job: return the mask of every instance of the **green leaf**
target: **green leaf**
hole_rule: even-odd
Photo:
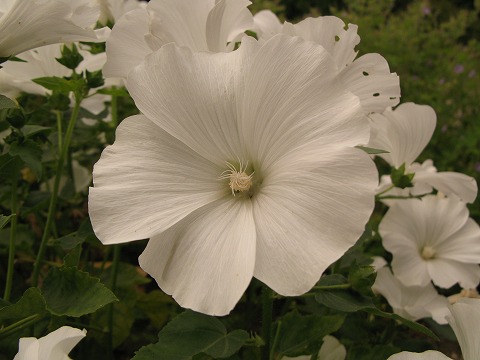
[[[146,277],[145,273],[140,273],[137,267],[127,263],[119,262],[117,270],[116,285],[118,288],[123,287],[129,287],[133,285],[141,285],[149,283],[151,280]],[[111,283],[112,275],[112,266],[111,266],[104,270],[100,277],[101,281],[108,284]]]
[[[0,324],[4,326],[18,321],[32,315],[38,314],[39,315],[43,315],[47,314],[45,300],[42,295],[38,288],[33,287],[26,290],[23,295],[18,302],[12,305],[6,306],[0,309]]]
[[[0,110],[3,109],[9,109],[16,108],[18,107],[17,103],[13,100],[3,95],[0,95]]]
[[[27,140],[20,143],[16,142],[11,145],[9,152],[10,156],[19,156],[36,174],[37,178],[41,178],[42,169],[42,165],[41,160],[42,152],[41,148],[35,141],[31,140]]]
[[[80,90],[85,85],[83,79],[73,79],[69,80],[64,78],[58,77],[52,76],[54,77],[42,77],[31,80],[49,90],[63,92],[63,93],[74,92]]]
[[[78,245],[74,247],[71,251],[67,253],[63,260],[64,262],[64,266],[67,267],[71,267],[78,266],[80,259],[80,258],[82,251],[82,246],[83,245],[79,244]]]
[[[372,155],[388,153],[390,152],[383,150],[374,148],[366,147],[358,145],[359,146],[355,146],[355,147],[364,151],[368,154],[374,154]]]
[[[345,317],[341,315],[331,315],[325,316],[313,315],[301,316],[298,312],[294,311],[287,314],[280,319],[277,324],[277,329],[278,337],[276,341],[277,345],[273,351],[278,354],[278,358],[285,356],[296,356],[312,354],[318,352],[323,340],[323,337],[339,329],[343,324]]]
[[[96,92],[98,93],[108,95],[116,96],[121,97],[125,97],[129,96],[128,92],[124,89],[126,88],[109,88],[105,89],[101,89]]]
[[[135,318],[133,306],[130,306],[123,302],[118,302],[113,304],[113,314],[114,312],[113,321],[113,347],[115,348],[122,344],[130,335]],[[104,307],[96,312],[92,316],[91,324],[98,328],[104,329],[108,329],[109,325],[109,307]],[[94,335],[96,341],[102,346],[109,341],[109,334],[105,333],[95,332]]]
[[[371,288],[375,281],[376,275],[375,269],[371,266],[360,266],[355,263],[351,266],[348,279],[353,289],[363,295],[369,296],[373,295]]]
[[[47,127],[36,125],[26,125],[22,128],[22,132],[25,137],[27,137],[27,138],[42,132],[47,132],[52,130],[52,128],[51,127]]]
[[[408,187],[413,187],[412,181],[414,177],[414,173],[405,174],[405,163],[404,163],[397,169],[398,168],[393,168],[391,172],[391,178],[392,182],[395,186],[399,188],[404,189]]]
[[[110,303],[118,300],[112,292],[96,278],[92,277],[88,273],[80,271],[74,267],[68,267],[64,268],[52,268],[48,274],[44,281],[42,291],[47,304],[47,309],[54,314],[61,316],[65,315],[69,316],[78,317],[94,312],[100,308]]]
[[[316,292],[315,297],[316,301],[330,308],[341,311],[346,312],[354,312],[368,308],[373,308],[375,307],[371,299],[347,290],[320,290]]]
[[[12,214],[8,216],[0,215],[0,229],[1,229],[7,225],[12,217],[16,215],[14,214]]]
[[[140,294],[136,304],[136,307],[144,313],[149,319],[151,323],[155,328],[160,329],[168,320],[170,312],[171,313],[170,309],[175,306],[171,298],[161,291],[159,290],[154,290],[144,294]]]
[[[159,342],[141,348],[136,354],[132,360],[189,360],[196,354],[204,353],[214,358],[225,358],[233,355],[241,348],[249,337],[248,332],[241,330],[235,330],[228,333],[223,324],[216,318],[190,311],[186,311],[176,317],[169,323],[165,326],[159,334]]]
[[[338,274],[331,274],[333,275],[328,275],[322,276],[317,284],[317,286],[330,286],[335,285],[348,284],[348,280],[342,275]]]

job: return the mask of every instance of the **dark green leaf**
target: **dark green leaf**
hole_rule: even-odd
[[[12,217],[16,215],[14,214],[8,216],[0,215],[0,229],[1,229],[7,225]]]
[[[374,305],[371,299],[360,295],[348,290],[320,290],[316,292],[315,297],[316,301],[330,308],[341,311],[346,312],[354,312],[368,308],[374,308]]]
[[[110,303],[118,300],[112,292],[96,278],[92,277],[88,273],[80,271],[74,267],[66,268],[52,268],[45,279],[42,290],[49,311],[56,315],[62,316],[63,315],[77,317],[94,312],[100,308]]]
[[[159,342],[143,347],[137,352],[133,360],[189,360],[196,354],[204,353],[214,358],[225,358],[233,355],[240,349],[249,337],[247,332],[242,330],[235,330],[229,333],[226,330],[223,324],[216,318],[190,311],[186,311],[175,318],[163,328],[159,335]]]
[[[62,92],[65,93],[78,91],[84,87],[84,83],[83,79],[72,79],[70,80],[58,77],[52,76],[54,77],[44,77],[33,79],[32,81],[44,87],[49,90]]]
[[[301,316],[298,312],[294,311],[282,317],[277,324],[278,336],[276,341],[277,346],[273,351],[278,354],[278,358],[285,356],[296,356],[317,353],[321,345],[323,337],[339,329],[344,321],[345,317],[340,315],[331,315],[325,316],[313,315]]]
[[[67,267],[71,267],[78,266],[78,265],[82,251],[82,246],[83,245],[79,244],[73,248],[69,253],[67,253],[63,260],[64,260],[64,266]]]
[[[369,296],[373,295],[371,288],[375,280],[376,276],[375,269],[371,266],[358,266],[357,264],[353,264],[350,269],[349,274],[349,279],[348,277],[349,282],[352,286],[352,288],[358,292],[363,295]]]
[[[31,140],[27,140],[20,143],[16,142],[11,145],[9,152],[10,156],[18,156],[34,171],[38,179],[41,175],[42,171],[42,165],[41,161],[42,151],[39,145],[35,141]]]
[[[42,315],[46,314],[46,308],[45,301],[39,289],[33,287],[26,290],[20,300],[16,303],[12,305],[6,306],[0,309],[0,324],[5,325],[13,323],[23,319],[29,316],[37,314]]]
[[[391,179],[393,184],[397,187],[403,189],[409,187],[413,187],[412,181],[414,177],[414,173],[405,174],[405,163],[398,168],[392,168],[391,175]]]
[[[355,146],[355,147],[364,151],[369,154],[373,154],[373,155],[377,154],[381,154],[388,153],[390,152],[384,150],[373,148],[363,146],[357,145],[359,146]]]
[[[18,106],[16,102],[7,97],[3,95],[0,95],[0,110],[3,109],[8,109],[17,108]]]
[[[128,92],[124,89],[126,88],[109,88],[107,89],[101,89],[97,91],[98,93],[108,95],[116,96],[120,97],[129,96]]]
[[[22,132],[25,137],[27,137],[27,138],[39,133],[43,132],[47,132],[52,130],[52,128],[48,127],[41,126],[37,125],[26,125],[22,128]]]
[[[331,275],[326,275],[322,276],[317,284],[319,286],[330,286],[335,285],[348,284],[348,280],[342,275],[338,274],[333,274]]]
[[[60,58],[56,58],[56,59],[59,63],[72,70],[76,69],[78,66],[83,60],[84,59],[82,55],[78,52],[78,47],[74,44],[73,43],[71,47],[66,45],[63,46],[61,50],[62,57]]]

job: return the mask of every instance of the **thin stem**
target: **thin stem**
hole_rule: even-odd
[[[17,232],[17,223],[18,201],[17,197],[18,185],[18,178],[16,177],[13,181],[11,192],[11,212],[12,214],[10,232],[9,247],[8,264],[6,282],[4,294],[4,300],[9,301],[10,299],[11,292],[13,281],[14,268],[15,256],[16,238]]]
[[[349,284],[339,284],[335,285],[331,285],[319,286],[314,286],[313,289],[316,290],[328,290],[343,289],[347,289],[351,288],[351,285]]]
[[[380,198],[381,195],[388,192],[394,188],[396,186],[393,184],[391,185],[387,188],[374,196],[377,198]]]
[[[271,329],[272,321],[273,301],[272,290],[265,285],[263,285],[262,292],[262,337],[265,343],[264,347],[262,349],[262,360],[270,360],[270,347]]]
[[[33,325],[44,318],[44,315],[36,314],[34,314],[0,330],[0,339],[7,337],[16,332],[24,329]]]
[[[63,136],[63,124],[62,126],[63,119],[62,112],[58,110],[56,112],[55,110],[57,123],[58,141],[58,148],[59,152],[60,152],[62,148]]]
[[[274,340],[271,347],[271,351],[270,358],[269,360],[273,360],[274,358],[275,349],[276,349],[280,333],[281,327],[282,327],[282,323],[283,322],[279,321],[276,330]]]
[[[120,245],[113,245],[113,256],[111,276],[111,282],[110,286],[113,293],[115,293],[116,289],[116,284],[117,278],[118,268],[120,257]],[[110,304],[109,305],[108,321],[109,341],[108,346],[109,350],[110,358],[114,360],[113,353],[113,331],[114,309],[114,303]]]
[[[426,194],[424,195],[420,195],[412,196],[414,195],[404,196],[392,196],[394,195],[388,196],[390,195],[385,196],[377,197],[377,200],[390,199],[420,199],[426,195],[428,195]]]
[[[77,120],[80,107],[81,99],[76,97],[74,107],[70,118],[60,154],[57,164],[53,190],[51,195],[48,213],[44,231],[35,263],[32,279],[32,285],[35,287],[38,283],[39,274],[45,253],[47,241],[49,238],[53,222],[55,215],[59,189],[60,180],[61,178],[65,160],[68,152],[75,124]]]

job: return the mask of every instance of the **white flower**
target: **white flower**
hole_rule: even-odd
[[[447,319],[455,333],[459,342],[462,351],[463,359],[468,360],[476,360],[480,359],[480,344],[478,331],[480,324],[480,299],[461,299],[453,305],[449,307],[451,312]],[[450,358],[437,351],[428,351],[420,354],[407,352],[403,352],[391,356],[388,360],[450,360]]]
[[[353,146],[368,140],[369,128],[357,97],[346,91],[336,76],[330,55],[320,46],[297,37],[277,36],[261,45],[247,36],[239,50],[228,53],[195,52],[171,44],[164,46],[134,70],[128,78],[127,87],[142,114],[124,120],[118,128],[114,145],[106,148],[94,169],[94,187],[90,189],[89,210],[95,232],[104,244],[121,243],[139,239],[151,238],[140,260],[141,267],[156,279],[162,289],[173,296],[181,306],[214,315],[226,315],[235,305],[254,276],[282,295],[293,296],[305,293],[316,283],[325,269],[355,243],[361,234],[374,206],[373,192],[378,180],[376,169],[369,156]]]
[[[235,43],[240,40],[246,30],[252,27],[253,19],[251,14],[247,7],[251,2],[246,0],[154,0],[148,3],[146,9],[140,9],[129,12],[115,24],[111,34],[107,41],[107,63],[103,71],[107,77],[121,77],[126,78],[130,71],[144,60],[146,56],[168,43],[173,42],[180,46],[185,46],[197,51],[223,52],[233,50]]]
[[[472,203],[475,199],[477,195],[477,184],[474,178],[461,173],[453,172],[437,172],[437,168],[433,164],[433,160],[427,159],[422,164],[414,162],[407,169],[406,173],[413,173],[415,174],[412,180],[413,187],[404,189],[394,188],[388,191],[392,184],[390,175],[382,175],[377,192],[389,196],[403,196],[403,197],[424,195],[432,192],[434,188],[443,194],[449,197],[453,197],[468,203]],[[390,206],[397,201],[402,200],[386,199],[381,201]]]
[[[323,338],[323,342],[318,354],[316,358],[318,360],[345,360],[346,356],[346,350],[345,346],[338,341],[335,337],[328,335]],[[282,357],[283,360],[310,360],[312,356],[308,355],[296,357],[293,358],[289,357]]]
[[[439,295],[431,283],[424,286],[405,286],[394,276],[388,267],[384,267],[377,270],[377,276],[374,284],[371,290],[384,296],[392,308],[393,312],[407,319],[414,321],[424,318],[431,317],[439,324],[447,324],[446,316],[449,314],[447,299],[443,296]]]
[[[378,54],[366,54],[355,60],[357,53],[354,47],[360,43],[356,25],[349,24],[347,28],[342,20],[333,16],[328,16],[305,19],[296,24],[286,22],[282,25],[274,13],[268,10],[258,12],[254,17],[254,29],[257,33],[260,41],[265,41],[279,33],[287,34],[293,36],[299,36],[306,40],[322,45],[332,56],[335,62],[339,76],[345,83],[346,88],[359,97],[363,108],[366,113],[377,112],[382,112],[388,107],[398,104],[400,97],[399,77],[394,73],[390,73],[388,64],[384,58]]]
[[[7,57],[21,53],[27,50],[50,44],[77,41],[87,41],[91,42],[104,41],[99,39],[93,28],[99,16],[99,9],[95,0],[3,0],[0,5],[0,57]]]
[[[19,351],[16,355],[13,360],[69,360],[68,353],[86,336],[86,330],[81,330],[67,326],[64,326],[39,339],[33,337],[25,338],[21,338],[19,342]]]
[[[100,15],[99,22],[103,24],[109,21],[116,22],[120,18],[126,13],[133,10],[146,7],[147,2],[140,0],[98,0],[100,7]]]
[[[432,280],[435,285],[445,288],[449,288],[458,282],[464,288],[475,288],[480,280],[480,228],[470,217],[466,204],[453,198],[442,198],[431,195],[418,199],[409,199],[396,202],[387,212],[379,226],[379,232],[383,240],[384,247],[393,254],[392,267],[396,277],[404,284],[410,286],[425,286]]]
[[[392,167],[398,168],[404,163],[407,170],[423,150],[430,140],[436,125],[436,115],[433,109],[427,105],[420,105],[412,103],[402,103],[394,110],[388,109],[382,114],[370,114],[372,130],[372,132],[368,146],[374,148],[388,151],[388,153],[378,155],[388,162]]]

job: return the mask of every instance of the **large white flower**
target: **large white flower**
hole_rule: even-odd
[[[379,232],[383,240],[384,247],[393,254],[392,267],[396,277],[404,284],[410,286],[426,286],[432,280],[434,284],[444,288],[448,288],[459,282],[463,288],[475,288],[480,280],[480,227],[469,217],[469,213],[465,203],[453,198],[441,198],[437,196],[432,195],[417,199],[410,199],[399,201],[392,206],[387,212],[379,226]]]
[[[50,44],[77,41],[87,41],[91,42],[104,41],[98,38],[99,32],[95,32],[93,28],[99,16],[99,8],[95,0],[2,0],[0,4],[0,57],[7,57],[21,53],[27,50]]]
[[[118,127],[115,144],[106,148],[94,169],[94,187],[90,189],[89,210],[95,232],[105,245],[150,238],[139,264],[157,280],[161,288],[185,307],[213,315],[227,314],[235,305],[254,276],[282,295],[293,296],[305,293],[316,283],[324,270],[344,253],[360,236],[374,206],[373,194],[378,176],[374,165],[368,155],[353,146],[368,140],[369,128],[357,97],[346,91],[336,75],[331,57],[322,47],[296,37],[278,36],[261,45],[248,36],[238,51],[227,53],[196,52],[170,44],[151,55],[129,75],[127,87],[143,115],[127,118]]]
[[[173,42],[180,46],[185,46],[197,51],[223,52],[233,50],[235,44],[253,24],[253,18],[247,7],[251,2],[247,0],[153,0],[148,3],[146,9],[140,9],[129,12],[115,24],[111,34],[107,41],[107,63],[104,69],[105,75],[109,77],[126,77],[133,68],[144,60],[146,56],[168,43]]]
[[[81,330],[67,326],[64,326],[39,339],[33,337],[25,338],[21,338],[19,342],[19,351],[16,355],[13,360],[69,360],[68,353],[86,336],[86,330]]]
[[[388,267],[383,267],[377,270],[377,276],[374,284],[372,288],[375,292],[384,296],[392,308],[394,313],[410,320],[415,321],[419,319],[431,317],[439,324],[447,324],[446,316],[449,314],[447,299],[443,296],[439,295],[432,284],[430,283],[425,286],[405,286],[394,276]]]
[[[333,16],[328,16],[305,19],[296,24],[287,23],[281,24],[275,14],[268,10],[263,10],[254,16],[254,29],[257,33],[259,41],[265,41],[279,33],[302,37],[304,39],[322,45],[332,56],[335,62],[339,76],[345,83],[346,88],[359,97],[363,108],[366,113],[377,112],[382,112],[388,107],[398,104],[400,97],[399,77],[394,73],[390,73],[388,63],[381,55],[372,53],[364,55],[356,60],[357,52],[354,47],[359,44],[360,38],[357,33],[357,25],[349,24],[347,28],[342,20]]]
[[[448,321],[454,331],[459,342],[464,360],[476,360],[480,359],[480,347],[479,334],[478,330],[480,325],[480,299],[461,299],[450,307],[451,315],[447,316]],[[423,353],[402,352],[391,356],[388,360],[450,360],[450,358],[437,351],[428,351]]]

